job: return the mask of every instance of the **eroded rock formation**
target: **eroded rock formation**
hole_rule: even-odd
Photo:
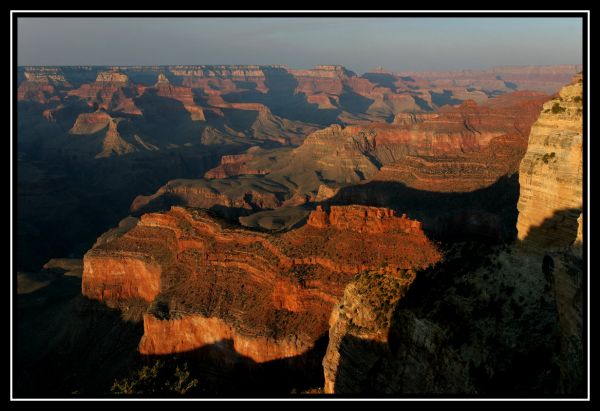
[[[112,155],[119,155],[132,152],[137,151],[136,147],[122,138],[118,130],[118,124],[123,119],[114,119],[108,113],[101,111],[96,112],[80,114],[77,118],[69,133],[72,137],[71,144],[66,147],[81,152],[86,152],[92,155],[96,158],[108,157]]]
[[[144,317],[144,334],[138,350],[145,354],[162,354],[187,352],[231,339],[236,353],[259,363],[300,355],[312,349],[316,341],[327,332],[330,311],[348,281],[358,272],[378,269],[393,277],[408,269],[422,269],[440,260],[441,254],[419,228],[418,222],[396,216],[388,210],[354,206],[333,208],[329,213],[321,209],[313,212],[306,226],[280,234],[264,234],[227,226],[202,211],[174,207],[168,212],[143,215],[137,225],[108,242],[101,242],[85,255],[82,294],[112,306],[125,307],[133,301],[145,301],[150,306]],[[322,216],[331,223],[319,225]]]
[[[163,73],[160,73],[158,77],[157,82],[154,87],[149,90],[155,91],[158,96],[173,99],[181,102],[186,110],[190,113],[191,120],[196,121],[205,121],[205,116],[202,108],[195,103],[192,89],[188,87],[181,87],[173,86],[168,79]]]
[[[67,94],[79,97],[86,100],[90,106],[94,106],[109,111],[121,112],[126,114],[141,115],[142,113],[135,103],[133,99],[139,92],[138,88],[131,82],[126,74],[114,71],[108,72],[99,72],[95,82],[90,84],[82,84],[78,89],[70,90]]]
[[[572,245],[576,239],[582,207],[583,173],[583,147],[582,86],[581,77],[577,77],[572,84],[562,88],[558,96],[544,104],[542,112],[537,121],[532,127],[526,154],[520,164],[519,177],[521,192],[518,205],[519,215],[517,226],[519,239],[532,247],[542,251],[552,248],[562,248]]]

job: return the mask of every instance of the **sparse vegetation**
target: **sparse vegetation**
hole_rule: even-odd
[[[184,395],[192,393],[198,384],[198,380],[192,377],[186,363],[179,365],[158,360],[151,366],[146,365],[134,372],[129,376],[124,378],[115,380],[111,388],[111,392],[115,394],[136,395]]]
[[[546,164],[548,164],[549,161],[555,158],[556,155],[555,152],[550,152],[552,153],[547,153],[542,157],[542,161]]]
[[[567,110],[563,107],[557,102],[555,103],[554,103],[551,110],[553,114],[557,114],[565,111]]]
[[[378,327],[386,328],[389,324],[389,315],[391,310],[399,300],[403,297],[412,278],[413,270],[400,270],[401,275],[399,277],[379,271],[367,271],[356,275],[354,279],[358,294],[362,296],[371,308],[376,316],[376,322]]]

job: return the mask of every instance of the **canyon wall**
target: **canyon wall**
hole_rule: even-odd
[[[563,248],[572,245],[577,237],[578,221],[582,211],[583,169],[583,143],[582,86],[581,77],[577,77],[572,84],[562,88],[557,97],[545,103],[541,114],[531,130],[527,151],[520,165],[519,178],[521,193],[518,204],[519,216],[517,226],[519,239],[532,248],[542,251],[552,248]]]
[[[578,74],[571,84],[563,87],[555,98],[547,102],[537,122],[533,125],[526,154],[521,163],[520,170],[521,194],[518,205],[519,214],[517,226],[520,245],[524,252],[537,254],[544,274],[553,282],[553,289],[560,320],[561,338],[561,390],[568,391],[574,387],[582,387],[583,373],[583,353],[582,349],[583,323],[584,263],[582,259],[583,235],[586,218],[583,213],[583,78]]]
[[[476,394],[500,392],[526,394],[559,392],[577,396],[584,392],[584,358],[582,338],[583,283],[582,236],[585,219],[582,213],[582,77],[576,76],[571,84],[563,87],[557,97],[545,103],[536,123],[532,126],[526,152],[519,167],[521,188],[518,204],[518,239],[512,246],[487,248],[474,244],[458,244],[447,252],[443,260],[431,269],[420,272],[403,286],[390,292],[384,281],[374,281],[366,275],[348,284],[342,298],[331,314],[329,346],[324,360],[325,392],[354,394],[367,392],[388,394],[427,393],[432,394],[447,393]]]

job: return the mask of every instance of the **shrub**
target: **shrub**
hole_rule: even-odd
[[[573,99],[573,101],[578,103],[582,101],[582,97],[580,96],[575,96]]]
[[[191,377],[185,362],[182,366],[176,365],[173,371],[173,364],[169,366],[162,361],[158,360],[151,366],[144,366],[140,369],[134,372],[129,377],[115,380],[111,388],[111,392],[115,394],[141,394],[145,395],[150,394],[160,394],[183,395],[188,393],[198,384],[198,380]]]
[[[554,105],[552,107],[552,113],[557,114],[566,110],[563,106],[562,108],[559,103],[554,103]]]
[[[542,158],[543,162],[546,164],[548,164],[549,160],[553,159],[556,155],[555,152],[551,152],[553,153],[546,153]]]

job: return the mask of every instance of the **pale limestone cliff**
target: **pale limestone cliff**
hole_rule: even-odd
[[[551,282],[559,318],[560,334],[560,391],[567,392],[582,386],[583,368],[582,334],[583,288],[583,265],[582,254],[584,217],[582,212],[583,144],[583,83],[580,75],[575,77],[572,83],[562,88],[557,97],[547,102],[537,122],[533,125],[526,154],[520,165],[520,183],[521,191],[518,206],[519,214],[517,226],[520,245],[526,252],[539,255],[543,272]]]
[[[518,205],[519,215],[517,224],[518,238],[529,248],[544,252],[550,248],[560,248],[571,245],[576,239],[582,207],[582,180],[583,176],[582,147],[582,83],[579,78],[571,84],[563,88],[557,97],[544,104],[542,113],[536,123],[532,126],[527,151],[521,162],[519,170],[520,194]]]

